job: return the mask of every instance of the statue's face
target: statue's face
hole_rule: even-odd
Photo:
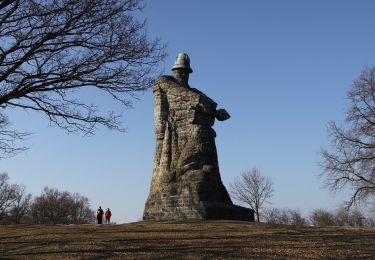
[[[177,70],[173,70],[173,77],[181,83],[179,84],[181,84],[187,87],[188,86],[189,72],[187,70],[181,69],[175,69]]]

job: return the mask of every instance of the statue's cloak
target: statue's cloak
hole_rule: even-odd
[[[172,76],[162,76],[154,81],[154,112],[156,141],[151,188],[146,204],[143,218],[146,220],[150,219],[159,220],[186,219],[207,219],[212,218],[241,219],[243,218],[218,217],[218,215],[231,215],[242,210],[251,211],[244,208],[233,205],[226,189],[221,180],[215,143],[216,134],[212,127],[214,123],[217,104],[203,93],[196,89],[181,86]]]

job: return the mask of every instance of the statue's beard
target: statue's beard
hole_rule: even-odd
[[[182,85],[186,87],[188,87],[188,81],[189,77],[187,74],[187,76],[179,74],[180,73],[174,73],[173,77]]]
[[[176,80],[182,85],[187,87],[188,85],[188,79],[186,78],[177,77]]]

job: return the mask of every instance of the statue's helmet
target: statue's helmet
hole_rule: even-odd
[[[193,71],[190,66],[190,60],[188,55],[184,53],[179,53],[176,58],[176,60],[174,66],[173,65],[172,70],[183,69],[187,70],[190,73],[194,72]]]

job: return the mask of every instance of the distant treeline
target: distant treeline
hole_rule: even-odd
[[[14,184],[8,183],[9,177],[7,173],[0,173],[0,224],[80,224],[95,223],[95,213],[90,207],[89,199],[88,198],[77,193],[72,193],[65,191],[60,191],[56,189],[47,187],[44,188],[40,196],[33,197],[32,195],[27,193],[24,185]]]
[[[366,213],[365,211],[357,208],[355,209],[349,209],[343,206],[331,211],[323,209],[315,209],[311,212],[307,218],[302,215],[299,210],[287,209],[283,209],[273,208],[265,210],[263,214],[263,222],[274,224],[283,224],[301,226],[314,226],[318,227],[333,226],[343,226],[366,227],[375,227],[375,218],[373,214]]]

